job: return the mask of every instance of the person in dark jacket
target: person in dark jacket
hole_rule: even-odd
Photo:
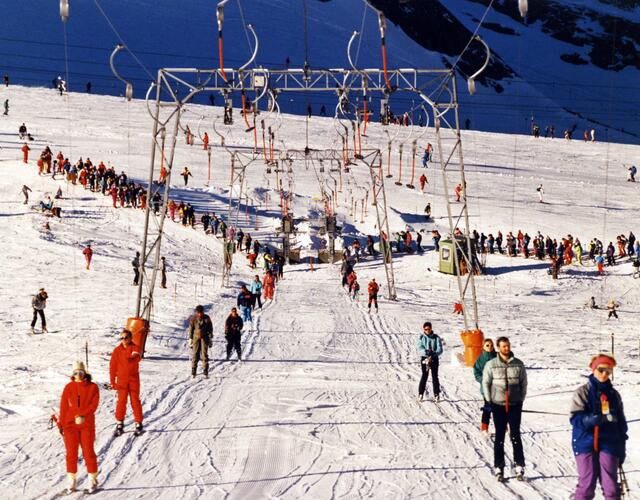
[[[481,427],[481,432],[488,435],[488,430],[491,414],[491,404],[483,394],[482,383],[483,371],[486,363],[497,356],[492,339],[485,339],[483,345],[483,352],[476,361],[473,368],[475,380],[480,384],[480,390],[484,403],[482,408]]]
[[[238,315],[237,308],[233,307],[225,323],[225,337],[227,341],[226,352],[226,360],[229,360],[232,350],[236,351],[239,361],[242,361],[241,350],[241,334],[243,326],[242,318]]]
[[[426,321],[423,325],[423,332],[421,333],[417,343],[417,349],[420,356],[420,363],[422,375],[419,384],[418,402],[423,402],[429,374],[431,371],[434,397],[435,402],[440,402],[440,387],[438,374],[439,362],[439,358],[443,351],[442,343],[440,337],[432,331],[432,324]]]
[[[242,322],[252,322],[251,312],[253,304],[254,298],[252,293],[247,289],[246,285],[242,285],[241,290],[238,295],[237,300],[237,305],[240,309],[242,313]]]
[[[141,252],[137,251],[135,256],[131,263],[134,272],[134,276],[133,285],[136,286],[139,284],[140,272],[139,274],[140,260],[140,253]]]
[[[615,358],[605,354],[600,354],[592,358],[589,366],[592,372],[587,383],[579,387],[574,393],[571,405],[572,446],[578,468],[578,481],[574,498],[578,500],[592,499],[599,479],[605,499],[619,499],[621,495],[617,480],[618,467],[625,461],[627,433],[628,429],[620,394],[613,388],[610,378],[616,365]]]
[[[161,278],[161,287],[163,288],[167,288],[166,283],[167,283],[166,268],[166,260],[164,256],[163,257],[162,255],[160,264]]]
[[[209,364],[208,350],[212,345],[212,339],[213,329],[210,317],[204,313],[204,306],[198,305],[195,310],[195,315],[189,320],[189,345],[192,349],[192,377],[195,378],[199,360],[202,359],[204,377],[208,379],[208,362]]]

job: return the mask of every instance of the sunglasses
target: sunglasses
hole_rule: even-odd
[[[599,373],[604,374],[611,375],[611,374],[613,370],[612,368],[602,367],[597,367],[596,369]]]
[[[76,375],[85,375],[85,372],[81,370],[76,370],[74,371],[73,372],[74,377]]]
[[[131,336],[123,336],[119,338],[122,340],[131,340]]]

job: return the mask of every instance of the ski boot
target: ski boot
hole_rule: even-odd
[[[497,467],[494,470],[494,474],[498,482],[504,482],[504,477],[503,468]]]
[[[42,329],[42,333],[48,333],[48,331],[46,326],[43,326]]]
[[[207,379],[209,378],[209,376],[207,372],[204,373],[204,378]]]
[[[122,435],[124,432],[124,424],[122,421],[118,421],[115,429],[113,435],[114,437],[118,437]]]
[[[67,473],[67,479],[68,485],[65,491],[63,492],[67,495],[70,494],[76,491],[76,474],[74,473]]]
[[[514,469],[515,476],[518,481],[524,481],[524,467],[519,465],[516,465]]]
[[[143,428],[143,424],[140,422],[136,422],[134,432],[134,436],[139,436],[144,432]]]
[[[420,403],[424,402],[424,398],[422,394],[419,394],[417,398],[417,402]]]
[[[441,399],[439,394],[438,394],[434,396],[434,402],[437,403],[441,402]]]
[[[91,494],[95,492],[98,488],[98,474],[99,473],[95,472],[93,473],[89,473],[89,487],[83,491],[87,494]]]

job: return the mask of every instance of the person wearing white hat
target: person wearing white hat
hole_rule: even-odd
[[[59,430],[63,436],[66,449],[66,460],[68,484],[66,492],[70,493],[76,490],[76,478],[78,463],[78,447],[82,447],[82,453],[89,477],[89,487],[86,491],[92,493],[97,489],[98,482],[97,478],[98,474],[97,456],[94,450],[95,432],[95,413],[99,404],[99,390],[97,385],[91,381],[91,377],[82,361],[76,361],[73,366],[71,381],[65,386],[60,403]]]

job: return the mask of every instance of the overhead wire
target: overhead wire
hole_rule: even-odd
[[[154,76],[147,68],[137,56],[129,47],[125,42],[123,38],[113,24],[101,6],[98,0],[93,0],[96,6],[117,38],[127,51],[138,64],[147,74],[152,81],[156,80]]]

